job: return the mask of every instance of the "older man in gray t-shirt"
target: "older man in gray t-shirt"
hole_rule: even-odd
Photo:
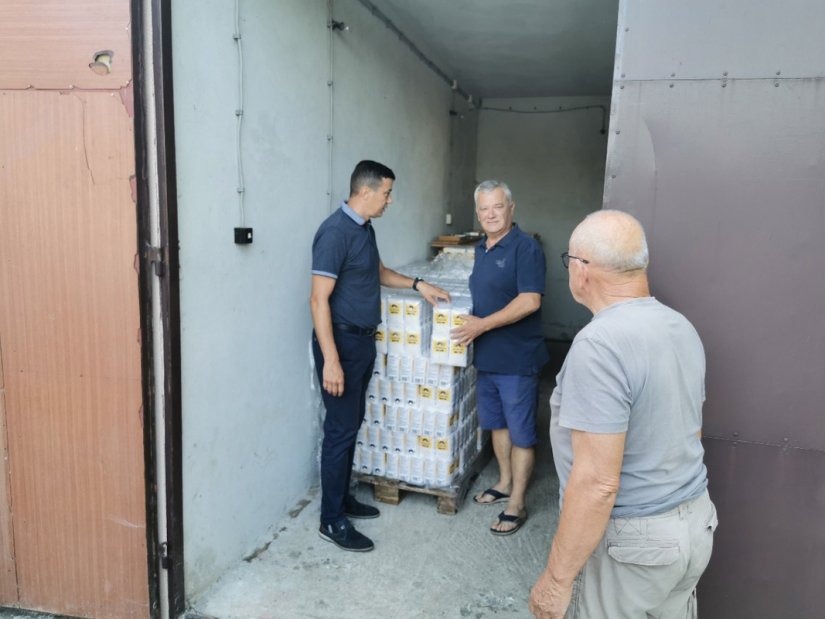
[[[698,497],[708,487],[702,445],[698,437],[701,430],[705,367],[704,351],[697,333],[685,317],[651,297],[643,297],[613,304],[599,312],[576,337],[557,379],[557,386],[551,397],[551,437],[554,461],[560,480],[561,502],[573,462],[571,434],[573,430],[596,433],[626,433],[619,489],[611,515],[615,517],[643,516],[665,512],[690,499]]]
[[[592,214],[575,229],[562,260],[570,273],[570,289],[575,299],[593,312],[595,318],[577,334],[558,377],[551,399],[551,444],[560,482],[561,518],[545,570],[531,593],[530,609],[538,618],[688,618],[696,616],[695,587],[710,558],[717,513],[708,495],[701,434],[705,368],[704,350],[696,330],[684,316],[650,296],[646,273],[649,252],[641,225],[627,213],[605,210]]]

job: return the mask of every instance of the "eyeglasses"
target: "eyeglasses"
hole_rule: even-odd
[[[567,252],[564,252],[561,256],[562,262],[565,268],[568,269],[571,258],[572,259],[578,260],[584,264],[589,264],[591,261],[575,256],[571,255]]]

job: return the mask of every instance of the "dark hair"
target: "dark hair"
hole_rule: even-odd
[[[384,179],[388,179],[395,180],[395,176],[392,170],[383,164],[369,160],[363,160],[357,164],[351,176],[350,187],[350,195],[355,195],[365,185],[374,190],[378,188]]]

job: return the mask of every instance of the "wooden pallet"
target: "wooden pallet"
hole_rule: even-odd
[[[411,485],[401,481],[359,473],[353,473],[353,480],[372,484],[375,500],[392,505],[398,505],[403,497],[403,493],[410,492],[432,495],[437,497],[437,513],[449,515],[455,515],[465,499],[470,487],[491,458],[492,454],[492,443],[488,440],[467,470],[448,487],[444,488],[433,488]]]

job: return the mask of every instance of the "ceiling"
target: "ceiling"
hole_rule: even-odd
[[[457,80],[461,89],[477,98],[505,98],[555,96],[610,95],[619,0],[371,0],[372,4],[400,29],[416,46],[448,75]]]

